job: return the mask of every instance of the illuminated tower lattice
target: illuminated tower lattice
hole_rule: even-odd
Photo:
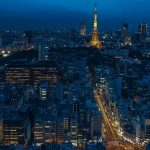
[[[100,49],[102,48],[102,44],[100,40],[99,39],[98,32],[98,28],[97,17],[97,13],[96,6],[95,4],[94,17],[94,29],[92,35],[92,39],[89,44],[90,47],[94,47]]]

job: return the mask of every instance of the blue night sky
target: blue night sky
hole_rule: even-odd
[[[92,26],[93,12],[94,3],[97,3],[99,19],[99,28],[104,31],[114,30],[119,28],[123,22],[128,22],[132,31],[139,23],[146,22],[150,24],[150,10],[149,8],[150,4],[150,0],[0,0],[0,28],[2,29],[6,28],[17,29],[45,29],[66,28],[70,28],[72,27],[79,28],[81,22],[85,22],[88,24],[88,28],[91,30]]]

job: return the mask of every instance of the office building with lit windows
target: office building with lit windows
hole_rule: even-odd
[[[48,99],[49,86],[48,81],[44,81],[40,83],[39,88],[40,99],[43,101],[47,101]]]
[[[146,140],[150,139],[150,119],[146,119],[145,122],[145,139],[148,139]]]
[[[31,63],[23,62],[25,63],[21,63],[15,62],[17,63],[13,63],[7,66],[5,70],[5,79],[6,83],[16,84],[19,83],[26,85],[32,85],[36,86],[42,81],[48,81],[50,85],[55,85],[59,79],[60,75],[58,70],[55,64],[54,66],[53,63],[49,62],[50,63],[41,62]]]
[[[39,61],[48,61],[49,55],[48,57],[49,52],[49,48],[45,45],[39,44],[38,47]]]
[[[39,117],[35,120],[34,125],[34,142],[36,146],[41,146],[44,142],[44,120]]]
[[[27,142],[28,142],[31,136],[31,130],[30,121],[26,118],[22,117],[16,113],[14,112],[6,112],[4,116],[1,121],[1,126],[0,124],[1,128],[1,137],[0,137],[2,142],[5,144],[23,144],[23,145]]]
[[[86,36],[87,32],[87,28],[85,23],[84,25],[83,22],[80,26],[80,35],[82,36]]]

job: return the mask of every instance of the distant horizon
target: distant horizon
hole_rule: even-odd
[[[131,32],[136,31],[139,24],[145,22],[150,25],[150,8],[149,10],[150,1],[148,0],[108,0],[100,0],[102,1],[94,0],[64,0],[57,0],[53,1],[45,0],[5,0],[0,0],[1,3],[0,8],[0,30],[6,29],[21,30],[32,30],[55,29],[59,29],[66,28],[64,29],[74,28],[79,29],[82,22],[87,24],[88,31],[92,33],[93,23],[93,14],[94,4],[97,3],[99,30],[104,32],[115,31],[121,28],[122,23],[129,23],[129,29]]]
[[[92,26],[93,24],[91,23],[91,27],[89,28],[85,22],[82,22],[77,25],[79,26],[72,26],[68,27],[70,26],[54,27],[43,27],[43,28],[39,26],[40,27],[31,26],[31,28],[27,28],[26,26],[17,28],[13,27],[1,27],[0,25],[0,31],[6,30],[21,31],[25,31],[30,30],[34,31],[45,30],[50,30],[48,31],[54,30],[52,31],[61,30],[69,30],[74,29],[79,31],[80,30],[80,26],[81,24],[85,24],[87,28],[87,32],[89,33],[93,32],[93,26]],[[148,24],[148,32],[150,32],[150,23],[144,22],[142,22],[138,24],[134,25],[132,23],[132,25],[127,22],[123,22],[119,24],[113,28],[112,26],[112,29],[108,29],[104,30],[100,27],[97,27],[99,28],[99,32],[113,32],[121,30],[123,24],[126,23],[128,24],[129,28],[129,32],[134,32],[138,31],[138,27],[139,25],[144,23]],[[100,26],[100,22],[99,25]]]

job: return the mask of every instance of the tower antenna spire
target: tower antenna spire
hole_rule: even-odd
[[[99,41],[98,32],[98,28],[97,17],[97,13],[96,4],[95,2],[94,15],[94,27],[92,35],[92,38],[89,44],[90,47],[94,47],[100,49],[102,48],[102,45],[100,39]]]
[[[95,2],[95,11],[97,11],[97,4]]]
[[[97,4],[95,2],[94,13],[95,14],[97,14]]]

